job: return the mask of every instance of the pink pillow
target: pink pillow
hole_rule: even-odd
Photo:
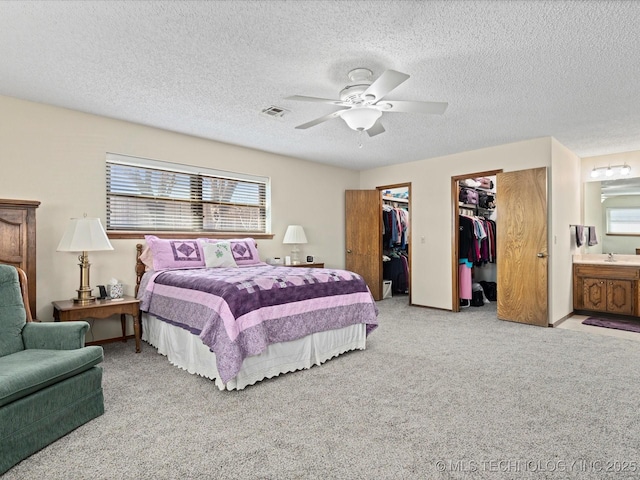
[[[151,251],[153,259],[153,269],[157,271],[159,270],[183,268],[190,268],[205,267],[205,258],[201,247],[197,240],[193,239],[161,239],[153,235],[146,235],[145,239]]]
[[[252,238],[236,239],[224,240],[205,238],[200,238],[199,241],[210,243],[216,243],[220,241],[226,241],[230,242],[233,256],[237,266],[258,264],[262,263],[260,259],[255,240]]]

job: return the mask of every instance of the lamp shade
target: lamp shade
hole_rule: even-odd
[[[283,241],[283,244],[307,244],[307,239],[303,227],[299,225],[288,225]]]
[[[56,251],[71,252],[114,250],[107,236],[99,218],[84,218],[77,218],[71,219]]]
[[[368,107],[356,107],[348,110],[341,114],[341,118],[344,119],[347,124],[351,129],[359,131],[366,130],[372,127],[382,114],[382,112],[377,109]]]

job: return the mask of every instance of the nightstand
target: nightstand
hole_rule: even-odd
[[[141,322],[139,304],[139,300],[130,296],[124,296],[122,300],[113,300],[109,299],[97,300],[93,303],[86,305],[74,304],[73,300],[64,300],[51,302],[54,308],[53,314],[55,321],[71,321],[84,320],[88,318],[101,319],[107,318],[119,314],[121,315],[122,337],[114,339],[110,339],[94,342],[89,342],[88,344],[95,344],[118,340],[126,341],[126,315],[131,315],[133,320],[136,348],[136,353],[140,353]]]
[[[324,268],[324,263],[320,263],[316,262],[317,263],[303,263],[295,265],[285,265],[283,266],[293,267],[297,267],[316,268]]]

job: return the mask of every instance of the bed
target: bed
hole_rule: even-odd
[[[249,238],[224,241],[212,239],[184,240],[162,240],[147,235],[147,248],[137,244],[137,277],[136,294],[141,302],[143,340],[153,346],[174,365],[187,371],[213,380],[220,390],[239,390],[267,378],[321,364],[332,358],[349,351],[366,349],[367,336],[377,327],[377,307],[365,282],[357,273],[339,269],[275,266],[260,262],[254,240]],[[163,253],[168,262],[161,261]]]

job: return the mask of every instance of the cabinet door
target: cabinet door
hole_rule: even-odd
[[[607,280],[600,278],[591,278],[585,277],[582,279],[583,297],[583,303],[582,308],[586,310],[601,311],[607,311]]]
[[[0,207],[0,263],[4,263],[13,265],[27,271],[27,225],[26,221],[27,215],[26,210],[13,209]]]
[[[607,280],[607,311],[613,313],[629,315],[633,314],[633,298],[632,294],[633,290],[633,282],[630,280]]]

